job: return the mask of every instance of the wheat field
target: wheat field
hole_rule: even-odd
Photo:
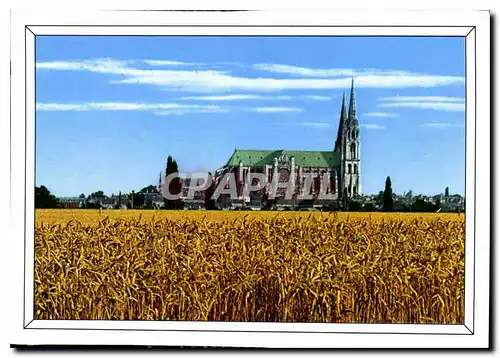
[[[160,211],[37,210],[35,228],[35,285],[34,310],[36,319],[88,319],[295,322],[420,323],[464,323],[464,265],[465,221],[463,215],[451,214],[278,212]]]

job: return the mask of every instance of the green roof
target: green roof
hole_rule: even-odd
[[[290,157],[294,157],[296,166],[307,167],[334,167],[339,165],[340,161],[339,153],[333,151],[304,151],[282,150],[249,150],[235,149],[232,155],[229,159],[225,166],[238,166],[241,162],[243,166],[260,167],[267,165],[273,165],[275,157],[279,157],[284,154]]]

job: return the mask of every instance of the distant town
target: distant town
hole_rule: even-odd
[[[182,188],[179,209],[188,210],[204,210],[208,209],[231,210],[317,210],[376,211],[415,212],[465,212],[465,198],[458,194],[450,194],[447,187],[442,193],[434,195],[413,194],[411,190],[402,194],[392,193],[392,209],[384,208],[384,190],[377,194],[359,195],[354,198],[344,207],[333,207],[322,204],[298,205],[294,206],[289,203],[277,201],[270,203],[260,200],[234,201],[227,205],[210,205],[205,191],[196,192],[193,198],[188,198],[188,191],[189,181],[181,178]],[[160,191],[158,186],[150,185],[135,192],[125,193],[113,193],[108,195],[100,191],[89,194],[82,194],[76,197],[55,197],[43,186],[37,188],[37,208],[86,209],[99,209],[106,210],[119,209],[123,210],[132,209],[166,209],[166,201]]]

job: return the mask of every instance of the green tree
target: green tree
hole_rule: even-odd
[[[383,211],[384,211],[388,212],[393,211],[393,206],[394,204],[392,192],[392,185],[390,177],[388,176],[386,180],[384,193],[383,194]]]
[[[173,159],[170,155],[167,160],[166,173],[166,177],[174,173],[174,178],[170,181],[168,187],[168,191],[171,195],[176,196],[180,194],[182,189],[182,183],[179,176],[177,175],[179,171],[177,162]],[[173,210],[180,209],[182,205],[180,198],[171,200],[164,198],[165,209],[169,210]]]
[[[449,197],[449,187],[446,187],[445,190],[445,195],[444,193],[445,197]]]
[[[379,206],[383,206],[384,196],[384,191],[379,191],[379,192],[376,198],[376,202]]]
[[[348,193],[347,188],[344,188],[344,190],[342,200],[342,204],[343,210],[347,211],[348,210],[349,202]]]
[[[367,203],[363,205],[362,210],[363,211],[369,212],[373,212],[377,210],[376,209],[373,203]]]
[[[139,192],[132,191],[131,195],[130,196],[133,203],[133,208],[137,208],[135,209],[141,208],[144,206],[145,202],[145,197],[144,192],[141,191]]]
[[[350,200],[348,204],[348,210],[351,211],[358,211],[362,208],[362,204],[358,201],[354,200]]]
[[[205,190],[205,199],[204,197],[206,211],[207,210],[214,210],[216,207],[216,203],[215,199],[211,199],[215,191],[215,182],[212,176],[211,172],[208,172],[207,180],[211,182],[210,183],[209,187]]]
[[[107,197],[105,196],[103,191],[99,190],[100,191],[97,191],[89,195],[89,198],[94,199],[99,199]]]
[[[35,187],[35,208],[56,208],[59,201],[57,197],[55,195],[51,194],[49,190],[45,186],[41,185],[40,187]]]
[[[427,202],[423,199],[417,199],[412,205],[411,207],[411,211],[416,212],[434,212],[435,210],[435,205],[429,202]]]
[[[441,207],[441,201],[439,198],[436,200],[435,209],[436,211],[440,209]]]
[[[153,185],[148,185],[150,186],[145,187],[140,190],[140,193],[152,193],[157,191],[157,187]]]
[[[115,205],[114,204],[114,209],[120,209],[121,207],[121,201],[122,195],[121,191],[119,191],[118,198],[118,199]]]
[[[262,197],[262,209],[267,210],[271,209],[273,206],[277,204],[277,200],[276,198],[272,199],[269,198],[269,193],[267,192],[265,192]]]

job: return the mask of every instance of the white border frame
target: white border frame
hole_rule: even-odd
[[[25,202],[13,200],[11,204],[11,239],[8,253],[12,272],[10,286],[10,331],[12,344],[186,345],[213,346],[334,348],[357,347],[454,347],[487,347],[489,331],[490,169],[490,91],[489,86],[490,66],[489,39],[490,33],[489,12],[369,12],[365,13],[263,12],[209,13],[129,12],[81,12],[75,13],[18,12],[12,14],[11,70],[12,74],[11,99],[11,198],[25,198]],[[466,270],[465,325],[397,324],[345,324],[194,322],[120,321],[33,321],[34,213],[34,118],[35,114],[34,59],[35,36],[48,34],[75,35],[295,35],[418,36],[466,36]],[[476,148],[476,139],[479,135],[480,143]]]

